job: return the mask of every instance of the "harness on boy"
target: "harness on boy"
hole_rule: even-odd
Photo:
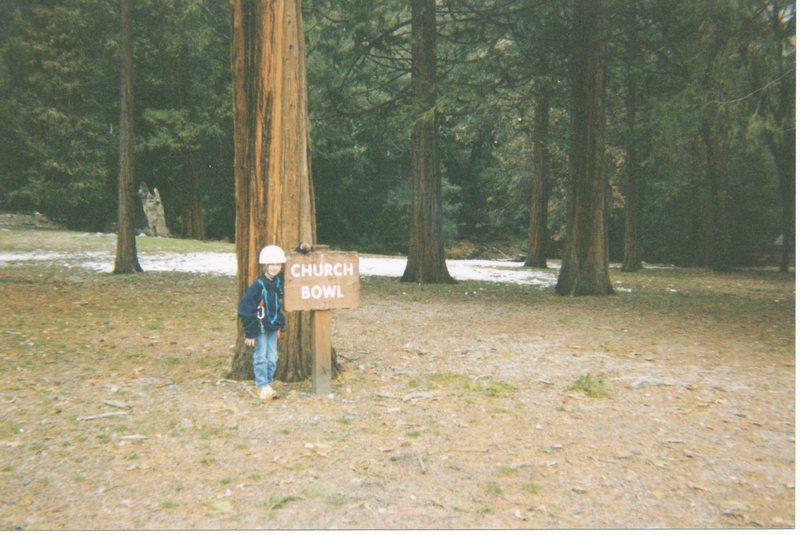
[[[278,319],[280,304],[278,294],[280,290],[280,278],[275,278],[274,283],[277,291],[273,292],[274,315],[269,313],[269,308],[268,304],[269,296],[265,283],[258,277],[257,282],[261,285],[262,291],[262,297],[257,309],[257,318],[260,320],[265,320],[270,327],[275,327]],[[264,331],[264,324],[259,320],[259,324],[262,334]]]

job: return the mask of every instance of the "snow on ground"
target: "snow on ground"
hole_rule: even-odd
[[[523,262],[480,260],[448,260],[447,265],[451,276],[460,281],[476,281],[499,282],[547,287],[555,285],[557,277],[556,273],[548,271],[523,268]],[[237,268],[235,253],[159,253],[149,254],[140,252],[138,256],[140,264],[145,271],[167,271],[235,276]],[[0,252],[0,266],[25,262],[60,263],[70,267],[79,267],[100,272],[109,272],[113,270],[114,256],[104,253],[70,253],[42,252],[30,253]],[[373,276],[402,277],[406,264],[406,257],[393,257],[360,255],[359,268],[361,276]]]
[[[523,262],[484,260],[446,260],[449,274],[457,280],[466,281],[465,280],[513,283],[525,285],[548,286],[555,286],[557,275],[551,272],[540,270],[523,269]],[[405,269],[407,261],[405,257],[382,257],[360,256],[359,268],[362,276],[374,275],[378,276],[401,277]]]

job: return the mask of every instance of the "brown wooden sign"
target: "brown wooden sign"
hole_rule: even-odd
[[[308,253],[291,252],[288,256],[284,274],[284,308],[288,311],[312,311],[313,346],[312,377],[312,390],[314,394],[324,395],[331,394],[331,309],[348,308],[355,308],[359,306],[359,260],[358,253],[331,251],[326,247],[317,245]]]
[[[288,256],[284,276],[284,306],[287,311],[324,310],[358,307],[360,303],[359,294],[359,261],[357,253],[349,252],[328,251],[323,249],[305,254],[294,252]]]

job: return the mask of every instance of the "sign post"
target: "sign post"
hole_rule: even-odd
[[[287,311],[312,311],[313,341],[312,390],[315,395],[328,395],[331,391],[331,309],[354,308],[359,307],[359,262],[357,253],[349,252],[330,251],[327,246],[316,245],[308,254],[293,252],[288,255],[284,279],[284,306]]]
[[[313,346],[312,379],[312,392],[316,395],[328,395],[331,391],[331,378],[332,374],[331,365],[331,314],[330,310],[312,310]]]

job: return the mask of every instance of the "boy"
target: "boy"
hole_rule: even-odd
[[[277,341],[281,330],[285,324],[285,319],[280,310],[283,293],[283,284],[281,272],[286,261],[285,252],[277,245],[269,245],[262,249],[259,256],[259,261],[264,271],[246,291],[239,303],[238,314],[243,320],[246,346],[255,348],[253,355],[253,365],[256,385],[260,399],[265,400],[272,399],[275,394],[271,386],[277,365]]]

